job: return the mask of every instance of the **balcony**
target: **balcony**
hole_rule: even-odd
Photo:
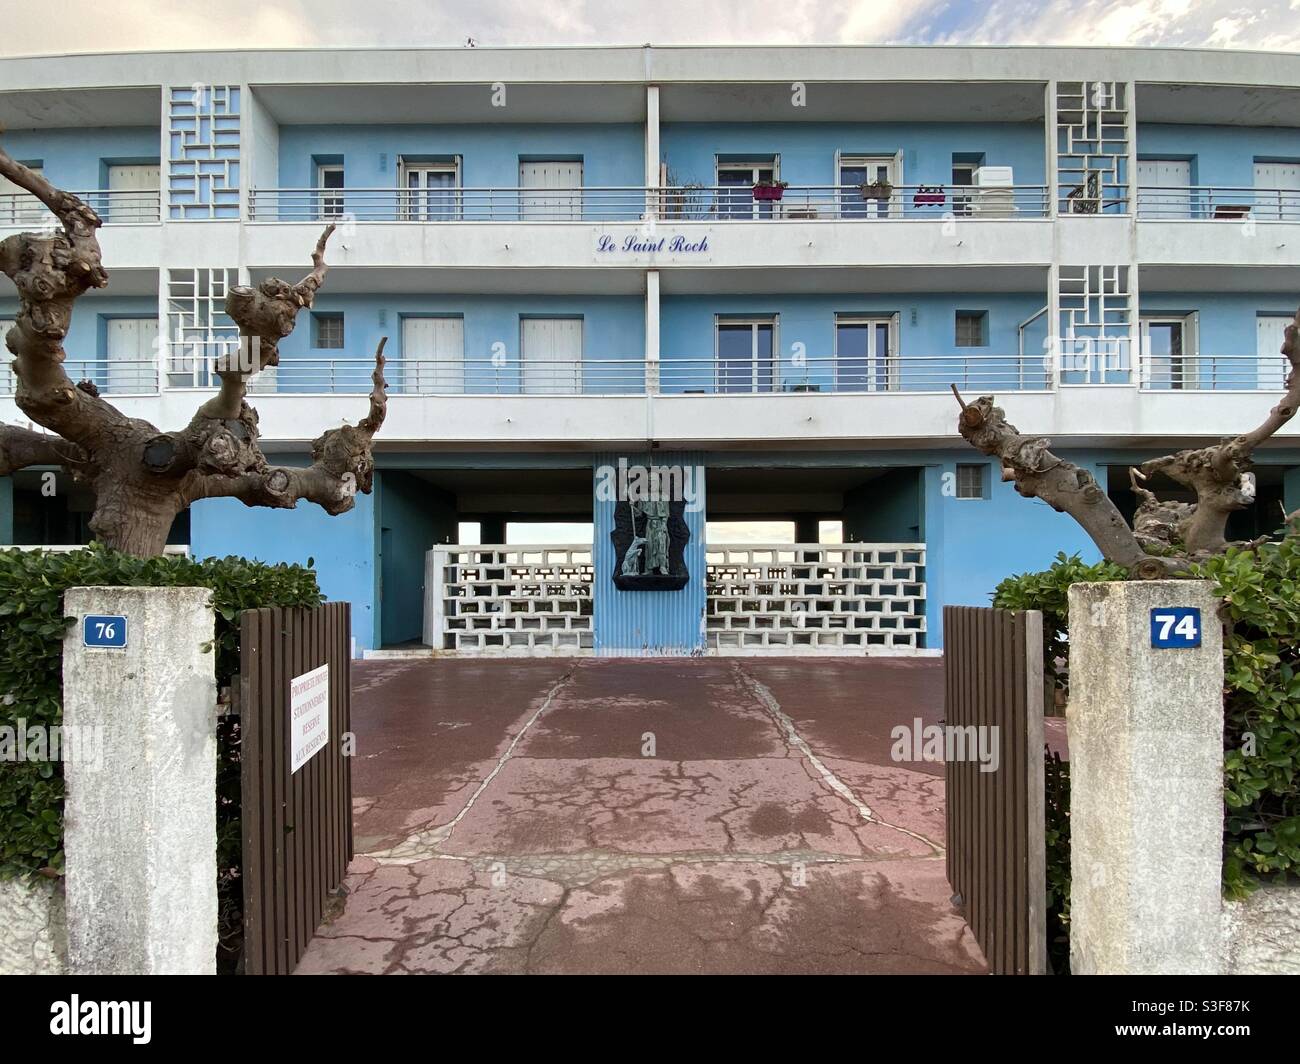
[[[251,189],[247,195],[250,222],[417,222],[421,223],[584,222],[637,222],[653,213],[663,221],[698,222],[761,221],[869,221],[964,218],[992,221],[1046,218],[1049,200],[1046,186],[1029,185],[989,188],[933,185],[893,186],[883,198],[865,198],[859,186],[788,186],[780,191],[780,199],[762,188],[727,186],[532,188],[459,188],[412,190],[396,188],[305,188]]]
[[[118,360],[92,359],[80,360],[68,359],[62,364],[66,373],[73,382],[91,381],[102,395],[109,397],[154,395],[158,393],[158,365],[156,360]],[[0,396],[12,396],[15,392],[16,380],[7,360],[0,367]]]
[[[72,192],[97,212],[105,225],[128,225],[155,224],[160,221],[160,190],[95,190]],[[27,193],[0,193],[0,227],[35,229],[57,224],[54,217],[38,199]]]
[[[1144,220],[1177,221],[1213,221],[1300,222],[1300,190],[1215,186],[1189,186],[1185,187],[1143,187],[1138,189],[1138,218]]]

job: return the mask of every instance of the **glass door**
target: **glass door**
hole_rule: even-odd
[[[770,218],[773,213],[773,201],[756,201],[753,195],[753,186],[761,182],[771,182],[776,180],[775,161],[753,163],[719,162],[717,166],[718,200],[718,215],[720,219],[738,220],[758,218]]]
[[[718,319],[715,328],[716,390],[720,393],[738,393],[771,392],[779,389],[779,378],[775,363],[775,343],[776,323],[774,318],[759,319]]]
[[[405,220],[426,221],[434,222],[456,220],[459,213],[457,209],[458,166],[454,163],[403,163],[400,172],[402,187],[402,216]]]
[[[1146,368],[1147,388],[1181,390],[1196,387],[1195,332],[1192,320],[1185,316],[1145,316],[1140,319],[1141,341]]]
[[[834,390],[839,391],[890,391],[899,389],[896,317],[892,316],[838,317],[836,321],[835,373]]]
[[[840,186],[840,213],[843,218],[866,218],[894,216],[901,201],[896,191],[887,198],[875,198],[868,186],[886,183],[892,187],[897,186],[899,173],[896,156],[840,156],[838,172],[838,182]],[[870,198],[864,197],[864,188]]]
[[[337,164],[323,164],[317,166],[317,188],[321,190],[318,194],[318,204],[317,219],[322,220],[339,218],[343,213],[344,166]]]

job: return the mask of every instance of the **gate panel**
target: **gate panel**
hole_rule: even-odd
[[[264,608],[242,612],[239,705],[241,721],[241,823],[243,834],[244,950],[246,974],[286,974],[292,972],[319,924],[328,894],[338,886],[353,855],[350,760],[342,754],[342,736],[350,730],[350,604],[328,603],[313,609]],[[328,708],[328,742],[295,772],[291,772],[290,682],[322,665],[329,665]]]
[[[998,769],[986,773],[977,758],[946,759],[947,831],[947,876],[993,974],[1041,974],[1046,970],[1042,617],[1038,611],[1011,611],[977,607],[945,606],[944,611],[945,651],[945,725],[949,728],[997,729]]]

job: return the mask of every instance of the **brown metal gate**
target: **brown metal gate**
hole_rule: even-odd
[[[1042,614],[1036,611],[1014,611],[976,607],[944,607],[945,723],[948,727],[998,728],[999,763],[996,771],[984,772],[977,758],[946,759],[947,878],[994,974],[1041,974],[1046,970]]]
[[[327,894],[339,886],[353,853],[350,758],[343,756],[342,736],[350,730],[350,604],[332,602],[312,609],[260,608],[241,613],[239,708],[241,723],[241,818],[243,838],[244,952],[246,974],[286,974],[293,971],[320,922]],[[328,743],[291,773],[290,680],[328,664]]]

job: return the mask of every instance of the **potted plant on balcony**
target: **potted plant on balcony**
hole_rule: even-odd
[[[788,186],[788,182],[780,181],[759,181],[752,188],[753,200],[758,201],[781,201],[784,190]]]
[[[863,183],[860,187],[860,192],[863,200],[870,200],[887,201],[892,198],[894,190],[892,184],[886,179],[882,178],[872,181]]]

